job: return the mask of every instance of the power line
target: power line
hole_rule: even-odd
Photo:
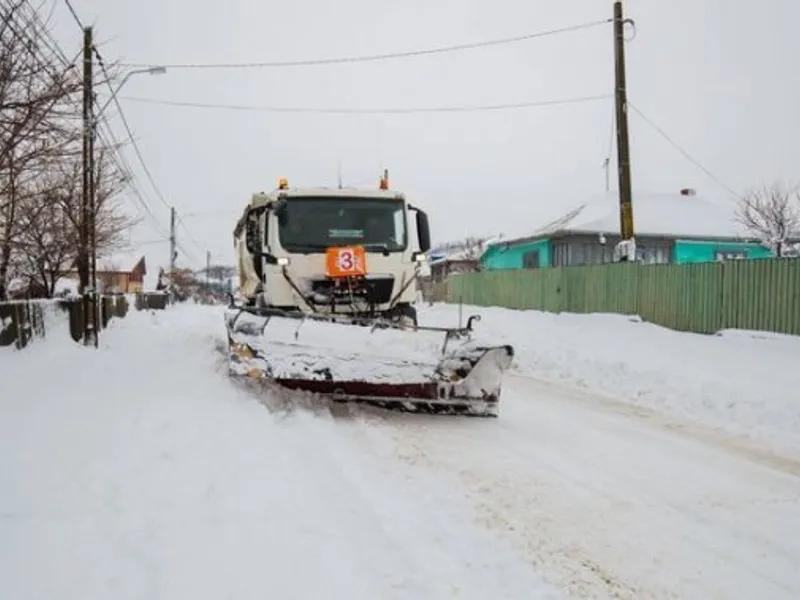
[[[123,98],[129,101],[177,107],[214,109],[259,112],[290,113],[321,114],[395,114],[440,113],[497,111],[582,103],[612,98],[611,93],[601,95],[587,96],[545,101],[527,101],[514,103],[474,105],[404,108],[314,108],[292,107],[274,107],[228,104],[218,104],[183,101],[175,101],[127,96]]]
[[[541,31],[510,37],[453,45],[406,51],[368,55],[335,57],[288,61],[230,63],[190,63],[158,64],[170,69],[223,69],[246,68],[283,68],[330,65],[335,64],[369,62],[446,53],[515,43],[565,33],[591,28],[613,22],[613,19],[605,19],[549,30]],[[140,68],[154,66],[146,63],[120,63],[124,66]]]
[[[140,150],[126,117],[113,88],[103,59],[96,45],[92,45],[92,50],[96,57],[104,77],[106,85],[108,86],[128,136],[141,165],[151,185],[155,191],[159,199],[167,208],[171,209],[157,186]],[[160,225],[157,219],[135,183],[132,170],[126,163],[119,152],[115,152],[131,177],[131,186],[135,195],[147,212],[153,219],[156,224]],[[69,0],[64,0],[77,24],[83,29],[83,23]],[[179,244],[175,245],[188,257],[193,260],[192,254]],[[111,128],[107,126],[111,138],[118,144]],[[163,231],[159,232],[164,235]]]
[[[71,62],[47,27],[46,21],[42,20],[36,8],[32,6],[29,0],[26,0],[25,5],[30,10],[32,23],[41,35],[42,39],[42,44],[66,67],[74,66],[77,56]],[[52,17],[52,10],[49,18]],[[54,3],[53,9],[56,7]]]
[[[156,193],[159,199],[168,209],[172,210],[171,206],[165,199],[160,189],[157,185],[149,169],[131,129],[119,100],[111,84],[104,61],[98,49],[93,45],[93,51],[97,59],[106,83],[110,90],[121,120],[141,165],[152,187]],[[176,242],[176,246],[190,260],[195,261],[195,257],[189,252],[181,244]],[[191,239],[188,229],[184,224],[184,228]]]
[[[83,30],[84,26],[82,22],[72,4],[70,0],[65,0],[66,5],[79,27]]]
[[[155,191],[159,199],[167,208],[171,208],[170,204],[166,202],[160,190],[156,184],[138,146],[123,110],[115,93],[104,62],[97,48],[93,47],[94,52],[104,76],[105,82],[109,88],[111,93],[111,97],[116,106],[125,129],[141,165],[151,185]]]
[[[146,215],[149,215],[158,233],[166,239],[169,239],[169,234],[165,232],[153,211],[138,186],[135,177],[131,168],[120,151],[118,150],[121,146],[112,129],[104,120],[102,124],[106,126],[110,138],[113,144],[106,143],[112,150],[112,159],[121,173],[129,178],[128,183],[137,201],[144,209]],[[98,137],[104,142],[102,132],[98,131]]]
[[[693,164],[700,169],[712,180],[734,197],[738,198],[739,196],[732,188],[724,183],[696,159],[694,158],[676,142],[660,127],[629,101],[628,105],[632,110],[638,114],[641,119],[651,127],[688,160]]]
[[[184,223],[179,214],[177,218],[178,223],[182,226],[188,237],[190,241],[194,243],[196,247],[203,251],[207,249],[201,245],[192,235]]]
[[[158,234],[168,239],[169,235],[164,232],[159,221],[138,186],[133,171],[121,151],[122,146],[107,121],[100,121],[101,126],[105,126],[108,136],[113,143],[105,142],[112,151],[112,159],[116,166],[123,175],[127,174],[129,186],[138,202],[144,210],[144,215],[149,216],[154,227]],[[64,0],[75,21],[82,30],[84,27],[82,22],[70,0]],[[45,28],[46,32],[57,48],[62,58],[62,62],[67,62],[67,58],[56,41]],[[101,64],[106,82],[110,87],[110,81],[105,67]],[[102,131],[97,130],[98,139],[105,141]],[[99,56],[96,46],[93,51]],[[34,13],[38,15],[35,9],[31,7]],[[77,58],[72,61],[74,63]]]

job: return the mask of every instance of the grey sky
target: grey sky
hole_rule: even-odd
[[[341,160],[345,184],[377,185],[381,163],[389,168],[392,184],[430,212],[435,242],[484,233],[524,234],[586,196],[604,191],[603,161],[609,150],[612,101],[478,113],[391,115],[315,115],[197,109],[144,104],[123,98],[131,96],[206,103],[339,108],[423,107],[550,100],[613,93],[612,29],[610,25],[510,45],[383,62],[286,69],[172,69],[161,77],[132,77],[121,94],[124,110],[156,182],[168,202],[188,217],[183,220],[201,249],[178,231],[198,266],[209,248],[215,260],[232,261],[231,229],[251,192],[272,189],[281,175],[294,184],[337,185],[337,163]],[[794,64],[800,48],[796,33],[800,4],[793,0],[765,0],[749,4],[732,0],[677,0],[650,2],[628,1],[626,15],[636,20],[636,37],[627,47],[629,100],[734,191],[772,178],[800,179],[800,73]],[[173,0],[72,0],[83,22],[93,24],[106,61],[169,63],[274,61],[391,52],[484,40],[564,27],[611,17],[612,0],[410,0],[400,3],[354,0],[245,1]],[[689,185],[724,202],[727,194],[633,113],[630,118],[634,191],[672,191]],[[61,0],[57,2],[54,33],[68,55],[79,51],[82,34]],[[169,214],[147,181],[131,149],[125,149],[151,207],[166,228]],[[167,243],[144,245],[150,267],[167,261]],[[133,240],[150,241],[160,237],[147,221],[134,232]],[[125,131],[116,117],[113,124],[120,138]]]

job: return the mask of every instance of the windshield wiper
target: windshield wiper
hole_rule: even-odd
[[[295,244],[290,244],[286,245],[286,248],[291,251],[298,251],[296,252],[319,250],[326,250],[329,246],[325,244],[318,244],[299,243]]]
[[[365,249],[376,248],[382,251],[383,256],[389,256],[390,252],[390,249],[388,245],[384,243],[373,243],[364,245]]]

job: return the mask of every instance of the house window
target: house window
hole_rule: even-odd
[[[744,259],[748,257],[745,251],[723,251],[717,250],[715,253],[715,260],[718,261],[731,260]]]
[[[540,260],[539,251],[528,251],[523,254],[523,268],[527,269],[540,268]]]

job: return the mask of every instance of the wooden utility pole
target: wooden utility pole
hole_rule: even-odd
[[[93,99],[92,58],[92,28],[87,26],[84,30],[83,43],[83,130],[82,161],[82,192],[81,219],[79,235],[79,248],[78,265],[82,303],[83,342],[87,345],[93,341],[94,318],[93,295],[90,289],[90,264],[89,255],[90,227],[94,220],[89,218],[92,207],[93,170],[92,151],[92,107]]]
[[[173,280],[176,256],[176,212],[174,207],[171,207],[170,212],[170,251],[169,274],[168,298],[171,303],[172,301],[174,286]]]
[[[627,117],[628,111],[624,46],[624,28],[626,21],[623,16],[622,4],[621,0],[616,0],[614,4],[615,79],[616,129],[617,146],[621,235],[623,240],[630,240],[634,238],[632,195],[628,123]]]

